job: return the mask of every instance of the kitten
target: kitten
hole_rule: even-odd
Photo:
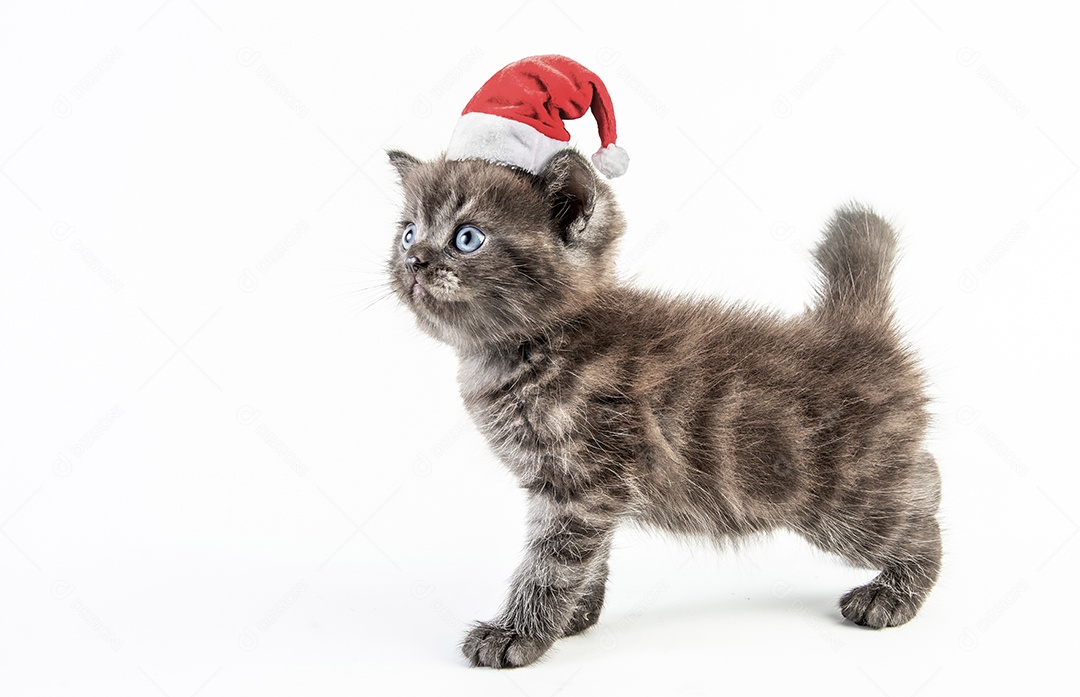
[[[558,638],[579,633],[596,623],[603,604],[612,536],[618,523],[629,519],[678,533],[724,539],[785,527],[856,565],[881,571],[875,579],[840,598],[841,614],[856,624],[877,628],[902,624],[913,618],[939,575],[941,549],[937,513],[941,484],[934,459],[922,447],[927,418],[922,375],[904,348],[892,317],[889,288],[896,239],[888,224],[868,210],[850,206],[837,212],[814,254],[823,279],[815,304],[803,314],[789,318],[703,300],[667,297],[621,285],[614,276],[615,245],[626,225],[610,190],[581,155],[570,149],[557,153],[537,175],[479,160],[422,162],[400,151],[388,152],[405,192],[403,215],[389,261],[391,286],[425,332],[457,349],[461,395],[477,426],[529,494],[529,540],[502,611],[493,621],[476,624],[461,646],[473,665],[516,668],[537,660]]]

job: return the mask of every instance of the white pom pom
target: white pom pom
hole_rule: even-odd
[[[606,177],[610,179],[624,175],[628,168],[629,160],[628,152],[614,144],[612,144],[599,150],[591,156],[592,161],[595,167]]]

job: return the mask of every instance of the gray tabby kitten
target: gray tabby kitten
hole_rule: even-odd
[[[841,614],[856,624],[877,628],[902,624],[914,617],[940,573],[941,544],[937,520],[941,484],[934,459],[922,446],[928,419],[922,377],[893,322],[889,288],[896,239],[890,227],[872,212],[851,206],[836,213],[814,255],[823,277],[815,304],[798,317],[785,317],[705,300],[667,297],[621,285],[614,276],[615,245],[626,225],[611,192],[577,151],[564,149],[536,175],[480,160],[422,162],[398,150],[388,153],[404,187],[405,201],[389,264],[392,288],[427,333],[457,349],[460,386],[466,407],[491,446],[530,494],[528,547],[499,616],[473,627],[461,647],[472,664],[500,668],[523,666],[537,660],[560,637],[577,634],[596,623],[602,608],[613,532],[624,519],[720,541],[783,527],[860,567],[880,570],[878,577],[840,598]]]

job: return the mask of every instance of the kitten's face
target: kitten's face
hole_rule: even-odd
[[[516,342],[532,337],[571,313],[578,304],[608,282],[611,274],[610,245],[623,227],[605,186],[596,180],[589,165],[578,154],[568,151],[536,177],[480,160],[420,162],[403,153],[389,153],[400,174],[405,194],[402,217],[395,234],[389,262],[392,288],[401,300],[412,309],[420,326],[435,337],[462,348]]]

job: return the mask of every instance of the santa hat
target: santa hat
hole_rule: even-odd
[[[543,55],[523,59],[506,66],[488,80],[465,107],[453,133],[446,157],[451,160],[482,159],[518,167],[537,174],[549,158],[560,150],[569,147],[570,136],[562,120],[582,117],[591,109],[598,125],[601,147],[592,157],[593,164],[608,178],[620,176],[627,170],[629,158],[626,151],[616,145],[616,125],[611,99],[602,81],[593,73],[579,63],[559,55]]]

